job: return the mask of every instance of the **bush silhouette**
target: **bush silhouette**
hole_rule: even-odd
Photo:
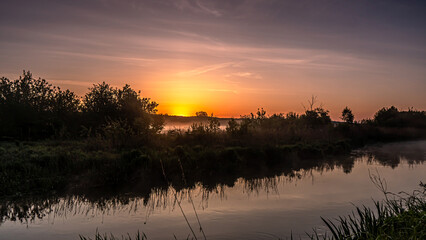
[[[79,101],[76,95],[72,92],[68,90],[64,91],[57,87],[53,86],[43,79],[34,79],[29,71],[24,71],[22,76],[18,79],[13,81],[3,77],[0,83],[0,97],[1,135],[6,136],[29,139],[34,139],[47,137],[59,132],[66,127],[72,128],[71,115],[76,114],[79,108]]]
[[[343,109],[342,114],[342,115],[341,119],[347,123],[353,123],[354,119],[354,116],[351,109],[350,110],[347,106]]]
[[[92,135],[98,132],[105,135],[111,132],[111,128],[119,125],[123,128],[128,128],[129,132],[147,137],[160,132],[164,124],[164,120],[158,116],[154,116],[157,111],[158,104],[148,98],[141,98],[140,94],[127,85],[120,89],[114,88],[105,82],[93,85],[81,101],[74,92],[67,90],[62,90],[58,87],[53,86],[43,79],[35,79],[29,71],[25,71],[19,79],[12,81],[4,77],[0,79],[0,136],[22,139],[36,139],[56,137],[63,138],[68,137],[80,137],[83,130],[85,136]]]
[[[375,114],[374,119],[374,123],[379,126],[388,127],[409,127],[426,128],[426,111],[417,111],[410,109],[407,111],[400,111],[394,106],[387,108],[382,108]]]
[[[425,137],[426,121],[426,112],[413,110],[401,111],[394,106],[380,109],[371,120],[364,120],[354,124],[332,124],[329,111],[320,106],[316,108],[316,97],[312,97],[304,113],[299,115],[295,113],[267,115],[266,111],[262,108],[239,119],[231,119],[225,131],[221,130],[219,119],[202,111],[196,113],[195,123],[186,131],[177,131],[159,136],[164,124],[164,115],[156,115],[158,104],[150,99],[141,97],[141,93],[136,91],[126,84],[120,89],[106,83],[94,84],[81,99],[70,90],[64,90],[50,84],[44,79],[35,79],[29,71],[24,71],[22,76],[13,81],[4,77],[0,79],[0,138],[12,139],[33,140],[50,138],[61,139],[89,139],[94,146],[103,145],[117,147],[150,144],[161,146],[168,146],[190,144],[203,144],[253,146],[262,143],[274,145],[310,142],[328,142],[350,139],[359,144],[371,141],[380,141]],[[342,120],[348,123],[353,123],[354,117],[350,108],[346,107],[342,112]]]

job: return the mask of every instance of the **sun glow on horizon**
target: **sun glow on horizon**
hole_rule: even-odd
[[[221,79],[221,76],[211,75],[205,75],[187,76],[181,73],[191,68],[182,67],[163,76],[156,77],[156,81],[150,86],[153,90],[151,93],[156,96],[156,101],[160,104],[158,108],[160,114],[164,114],[182,116],[195,116],[196,112],[201,111],[218,114],[219,110],[225,109],[228,110],[228,105],[233,101],[228,97],[236,95],[233,91],[226,91],[222,89],[231,88],[222,81],[218,81],[217,79]],[[220,110],[219,114],[223,114]]]
[[[2,1],[0,9],[2,16],[0,23],[0,76],[15,80],[23,69],[31,71],[36,78],[40,77],[63,89],[69,89],[82,98],[93,85],[104,81],[114,87],[120,88],[127,83],[135,90],[142,90],[141,96],[149,98],[159,104],[157,113],[192,117],[199,110],[222,117],[239,117],[264,108],[268,114],[294,112],[303,113],[307,100],[313,95],[318,96],[318,106],[324,104],[333,120],[339,120],[343,108],[348,105],[353,111],[357,120],[373,117],[375,112],[384,107],[396,106],[401,109],[409,108],[426,109],[425,29],[424,16],[426,1],[415,3],[406,3],[402,1],[370,1],[366,3],[354,0],[345,4],[322,3],[306,5],[300,1],[273,1],[267,4],[257,0],[235,1],[186,1],[164,0],[164,5],[155,0],[133,1],[104,1],[100,4],[93,4],[86,1],[73,1],[72,6],[61,1],[52,1],[48,4],[40,4],[36,1],[23,0],[24,4],[19,1]],[[28,38],[28,29],[35,38]],[[316,11],[317,5],[321,5],[321,12]],[[24,11],[33,14],[15,14]]]
[[[171,104],[161,109],[160,110],[161,113],[170,115],[179,116],[186,116],[184,117],[195,115],[195,112],[197,112],[193,110],[191,106],[189,106],[186,104]]]

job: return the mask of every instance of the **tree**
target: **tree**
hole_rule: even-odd
[[[312,94],[311,100],[308,100],[308,104],[309,106],[308,108],[306,107],[302,104],[305,110],[305,113],[300,117],[304,120],[305,124],[311,127],[323,125],[327,125],[327,124],[331,123],[331,119],[329,115],[329,111],[324,109],[321,103],[319,107],[315,107],[317,101],[317,97],[313,95]]]
[[[237,121],[233,118],[228,121],[228,126],[226,128],[226,132],[232,135],[236,135],[239,131],[239,125]]]
[[[49,137],[79,136],[82,129],[86,129],[88,133],[92,133],[92,129],[96,131],[100,130],[105,133],[125,129],[137,135],[149,136],[162,130],[164,123],[163,117],[156,115],[158,104],[148,98],[141,98],[140,94],[127,85],[120,89],[115,88],[104,82],[93,86],[81,101],[79,97],[70,90],[63,90],[50,84],[42,78],[35,79],[29,71],[25,71],[19,79],[12,81],[4,77],[0,78],[0,136],[28,139],[44,138]]]
[[[84,96],[83,103],[83,110],[91,115],[95,118],[102,118],[100,119],[94,119],[97,121],[104,121],[104,117],[109,116],[107,117],[115,118],[118,114],[117,88],[116,90],[108,84],[104,82],[100,84],[94,84],[92,88],[89,88],[89,92]]]
[[[350,110],[347,106],[343,109],[342,114],[342,115],[341,119],[347,123],[353,123],[354,119],[354,116],[351,109]]]
[[[375,114],[374,119],[374,123],[380,126],[391,127],[415,127],[422,128],[426,127],[426,111],[416,111],[412,109],[408,109],[408,111],[402,111],[398,110],[395,106],[392,106],[388,108],[382,108]]]
[[[61,91],[60,88],[53,86],[44,79],[39,78],[35,79],[29,71],[23,71],[23,76],[20,76],[19,79],[12,81],[4,77],[0,79],[0,135],[23,138],[38,138],[51,136],[64,126],[66,121],[70,121],[69,115],[63,113],[68,112],[74,112],[78,111],[79,101],[76,95],[70,91]]]
[[[85,96],[83,100],[83,110],[89,119],[89,127],[102,128],[107,125],[104,124],[114,122],[113,126],[117,126],[117,124],[123,124],[123,127],[129,127],[135,135],[148,135],[151,133],[158,133],[162,128],[164,124],[164,120],[161,117],[152,117],[157,111],[158,104],[148,98],[140,98],[140,91],[136,92],[127,84],[120,89],[114,88],[104,82],[100,84],[95,84]]]
[[[374,122],[379,125],[384,126],[400,126],[401,124],[401,120],[399,116],[399,110],[394,106],[390,106],[392,107],[386,108],[384,107],[377,112],[374,117]]]
[[[312,110],[308,110],[304,112],[306,113],[302,115],[301,118],[304,119],[306,124],[312,127],[317,126],[330,124],[331,123],[331,119],[329,115],[329,111],[324,109],[320,107],[319,107]]]
[[[207,118],[208,116],[207,112],[203,111],[198,111],[197,113],[196,111],[196,116],[202,118]]]

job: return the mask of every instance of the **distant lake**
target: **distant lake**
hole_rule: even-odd
[[[0,228],[0,239],[79,239],[79,234],[89,237],[93,237],[97,228],[100,233],[127,234],[134,235],[138,230],[145,233],[149,239],[174,239],[174,235],[179,239],[185,239],[191,232],[176,201],[180,201],[183,211],[199,239],[203,239],[193,210],[194,206],[201,224],[208,239],[273,239],[290,237],[291,231],[296,238],[306,238],[305,232],[311,233],[314,227],[321,233],[326,228],[319,217],[332,218],[349,214],[354,210],[353,204],[373,206],[372,198],[376,200],[383,199],[383,195],[370,180],[369,174],[378,174],[387,181],[388,190],[394,192],[404,191],[410,192],[418,187],[420,181],[426,182],[426,141],[415,141],[376,145],[353,151],[349,157],[337,157],[332,163],[297,169],[283,169],[282,174],[277,176],[246,179],[240,178],[232,183],[213,186],[204,186],[200,184],[193,188],[176,191],[172,187],[164,191],[154,189],[146,196],[123,195],[112,198],[104,198],[100,196],[96,199],[89,200],[81,196],[72,196],[41,200],[31,203],[29,208],[12,211],[9,205],[8,212],[3,210]],[[32,214],[34,220],[12,219],[17,211],[21,211]]]

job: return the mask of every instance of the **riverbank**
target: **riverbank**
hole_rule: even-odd
[[[85,142],[69,141],[44,141],[40,142],[0,143],[0,198],[17,198],[27,195],[47,194],[52,193],[88,191],[92,188],[99,188],[122,189],[128,186],[143,183],[140,187],[148,190],[155,186],[166,187],[170,184],[179,189],[185,185],[193,186],[197,182],[216,184],[222,182],[231,182],[240,177],[251,177],[278,174],[283,168],[296,169],[309,165],[317,165],[326,156],[348,153],[352,148],[348,141],[340,141],[332,143],[300,144],[272,146],[268,145],[252,147],[188,146],[179,146],[160,149],[149,148],[119,149],[91,149]],[[186,175],[184,180],[181,175]]]
[[[371,199],[383,199],[368,177],[368,169],[379,172],[388,182],[391,191],[396,192],[403,190],[410,191],[422,180],[425,167],[424,163],[425,141],[415,141],[372,145],[352,152],[349,157],[329,156],[323,159],[297,160],[297,165],[272,166],[271,168],[254,169],[234,181],[230,179],[221,179],[220,175],[210,177],[215,180],[182,188],[154,186],[147,192],[140,187],[146,184],[126,184],[115,189],[90,188],[90,192],[79,192],[59,194],[48,196],[26,196],[0,202],[2,218],[0,235],[27,239],[26,235],[37,236],[44,239],[57,239],[56,233],[63,234],[63,239],[78,239],[78,233],[92,238],[96,228],[102,235],[106,233],[118,236],[128,233],[133,236],[139,230],[147,235],[149,239],[170,239],[174,234],[180,239],[185,239],[189,232],[178,206],[179,202],[198,236],[197,224],[191,204],[187,198],[191,196],[203,227],[208,238],[217,238],[234,239],[240,237],[246,239],[258,239],[262,237],[261,232],[273,234],[284,239],[290,235],[292,229],[293,236],[306,236],[305,232],[311,232],[312,227],[325,228],[319,216],[331,219],[349,214],[353,208],[352,204],[373,207]]]
[[[171,117],[157,114],[158,104],[125,84],[121,89],[104,82],[93,85],[82,98],[70,91],[53,86],[43,79],[35,79],[30,72],[24,72],[23,76],[16,80],[2,79],[2,96],[0,103],[0,142],[0,182],[0,198],[18,198],[22,196],[63,192],[90,192],[91,188],[121,189],[140,184],[140,188],[149,189],[153,186],[166,187],[171,184],[178,189],[184,186],[192,186],[197,182],[214,183],[233,182],[236,178],[259,174],[274,174],[283,166],[291,170],[306,164],[314,165],[330,156],[348,153],[355,148],[373,143],[421,139],[426,139],[426,112],[412,109],[400,110],[393,106],[379,109],[372,119],[365,119],[357,122],[350,108],[345,106],[341,114],[341,122],[332,121],[328,109],[316,105],[317,99],[313,96],[303,113],[299,114],[295,112],[267,114],[263,108],[237,119],[227,119],[227,123],[211,114],[199,110],[193,118]],[[193,121],[188,129],[172,129],[163,132],[166,119]]]
[[[109,148],[108,145],[95,147],[84,141],[55,141],[0,143],[0,195],[2,199],[12,199],[27,196],[71,193],[76,194],[90,193],[92,189],[106,189],[110,192],[117,191],[130,191],[149,192],[153,187],[166,188],[170,185],[177,189],[194,186],[198,181],[205,185],[231,184],[240,177],[251,178],[272,176],[287,172],[296,171],[302,168],[310,168],[322,165],[330,160],[329,156],[341,156],[341,165],[347,164],[347,156],[350,151],[361,146],[349,140],[341,140],[333,142],[304,143],[281,145],[233,146],[182,145],[159,148],[142,147],[136,148]]]
[[[320,234],[314,230],[314,234],[307,234],[310,239],[336,240],[363,239],[367,240],[380,239],[426,239],[426,185],[421,183],[419,189],[410,194],[405,193],[404,195],[385,192],[384,188],[385,200],[374,202],[375,207],[371,208],[367,207],[356,207],[353,215],[336,217],[337,220],[330,220],[321,218],[328,228],[325,234]],[[79,240],[86,240],[98,239],[109,240],[119,239],[130,240],[135,240],[150,239],[143,233],[137,232],[134,237],[129,234],[126,236],[117,237],[111,234],[103,234],[96,232],[94,238],[79,235]],[[275,237],[279,240],[283,238]],[[193,239],[188,237],[187,239]]]

